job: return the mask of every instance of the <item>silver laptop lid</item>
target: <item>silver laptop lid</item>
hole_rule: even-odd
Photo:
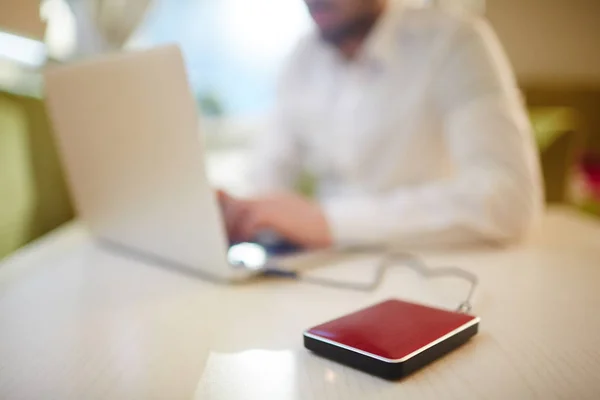
[[[227,241],[215,196],[206,176],[203,143],[199,138],[198,112],[188,83],[182,53],[175,45],[142,52],[118,54],[78,64],[50,69],[46,74],[46,92],[48,105],[71,190],[79,216],[97,236],[112,243],[223,279],[230,279],[237,275],[226,261]]]

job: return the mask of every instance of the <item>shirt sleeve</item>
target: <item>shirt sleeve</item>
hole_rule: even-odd
[[[448,41],[440,57],[440,62],[433,85],[433,92],[443,120],[445,139],[456,171],[450,178],[415,187],[401,188],[386,194],[349,198],[332,198],[323,204],[335,241],[339,245],[400,244],[404,245],[469,243],[476,242],[505,242],[517,239],[530,229],[543,207],[543,199],[538,157],[529,121],[511,68],[497,38],[487,23],[480,20],[463,22]]]

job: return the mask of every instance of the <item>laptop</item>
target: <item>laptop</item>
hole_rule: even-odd
[[[116,54],[77,64],[49,68],[45,75],[45,89],[48,107],[73,200],[79,217],[89,228],[95,237],[130,253],[152,258],[166,265],[181,267],[221,281],[240,281],[262,272],[269,266],[269,250],[284,253],[299,250],[273,240],[269,245],[253,243],[239,243],[232,246],[228,241],[216,195],[207,178],[205,163],[205,148],[200,133],[198,110],[188,82],[182,53],[176,45],[146,51]]]

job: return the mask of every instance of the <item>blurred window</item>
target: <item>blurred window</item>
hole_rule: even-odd
[[[28,67],[38,67],[44,64],[46,60],[46,50],[45,46],[42,42],[32,39],[6,32],[0,31],[0,58],[5,58]]]
[[[141,48],[164,43],[177,43],[181,45],[186,58],[190,79],[198,100],[206,113],[244,116],[262,113],[272,105],[276,79],[282,63],[297,41],[309,28],[311,23],[302,0],[182,0],[178,1],[156,0],[145,21],[129,42],[128,47]]]

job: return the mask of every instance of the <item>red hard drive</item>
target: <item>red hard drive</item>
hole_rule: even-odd
[[[306,348],[321,356],[377,376],[390,380],[397,380],[436,360],[466,342],[478,332],[479,318],[472,316],[397,300],[390,300],[310,329],[304,333],[304,344]]]

